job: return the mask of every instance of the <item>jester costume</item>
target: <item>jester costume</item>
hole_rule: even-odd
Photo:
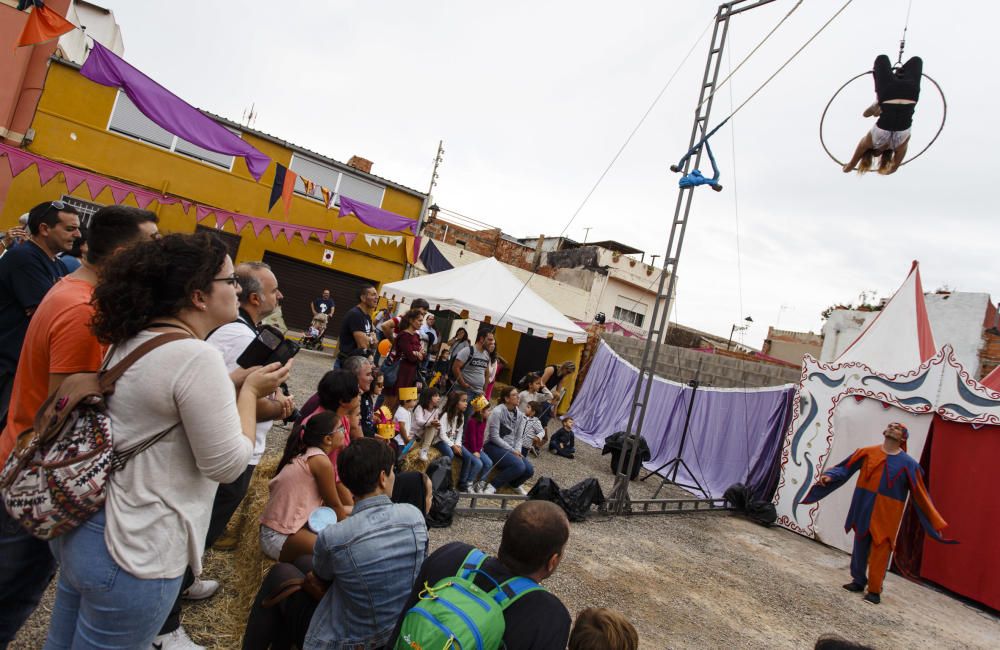
[[[867,582],[869,594],[881,594],[883,582],[908,495],[912,493],[919,519],[926,533],[939,542],[954,543],[941,537],[939,531],[948,525],[936,510],[927,492],[923,479],[923,473],[917,461],[902,451],[894,455],[886,454],[881,444],[856,450],[851,456],[825,473],[832,480],[826,485],[814,485],[801,503],[808,504],[818,501],[842,485],[856,472],[860,472],[845,524],[845,531],[853,530],[855,534],[851,565],[851,574],[856,591],[861,591]]]

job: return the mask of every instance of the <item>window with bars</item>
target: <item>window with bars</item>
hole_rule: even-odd
[[[210,151],[198,146],[170,133],[145,116],[123,92],[119,91],[107,129],[136,139],[219,167],[231,171],[234,160],[233,156]],[[228,129],[237,135],[241,135],[239,131]]]
[[[294,192],[297,194],[323,201],[320,187],[325,187],[335,193],[334,205],[339,207],[339,195],[345,195],[352,199],[381,208],[385,187],[343,172],[319,162],[294,153],[288,167],[300,176],[296,180]],[[302,177],[307,178],[315,184],[315,189],[312,195],[306,193]]]
[[[62,195],[61,201],[76,208],[79,214],[81,226],[85,227],[89,227],[90,221],[92,217],[103,205],[87,201],[67,195]]]
[[[641,303],[634,303],[630,305],[631,309],[616,305],[613,314],[613,318],[621,322],[630,324],[639,327],[643,326],[645,314],[636,310],[640,309],[645,312],[645,305]]]

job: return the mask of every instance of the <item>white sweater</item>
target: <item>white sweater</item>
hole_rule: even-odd
[[[146,355],[125,372],[108,401],[115,450],[128,449],[177,424],[169,434],[128,461],[126,468],[113,474],[107,488],[105,541],[112,558],[129,573],[141,579],[170,579],[182,575],[188,565],[198,575],[217,484],[235,481],[248,466],[254,445],[242,432],[236,405],[236,394],[219,350],[201,340],[189,339],[167,343]],[[156,333],[143,332],[114,350],[110,366]]]

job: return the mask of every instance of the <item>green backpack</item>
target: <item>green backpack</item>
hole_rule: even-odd
[[[475,547],[468,554],[455,575],[441,579],[433,587],[426,585],[420,594],[418,603],[408,610],[404,616],[393,650],[495,650],[501,647],[505,628],[504,610],[526,593],[544,589],[535,581],[525,577],[514,577],[500,584],[480,569],[487,555]],[[476,574],[483,575],[497,586],[488,593],[472,582]]]

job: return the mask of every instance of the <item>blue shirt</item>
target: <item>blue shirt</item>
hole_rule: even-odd
[[[392,632],[427,554],[428,537],[424,516],[411,504],[393,504],[388,496],[380,495],[357,502],[349,518],[321,530],[314,548],[314,572],[317,577],[332,583],[313,614],[304,643],[304,650],[367,650],[389,645]]]
[[[58,259],[53,260],[36,244],[29,240],[12,248],[0,258],[0,374],[14,375],[26,332],[30,320],[29,311],[33,312],[56,281],[68,273],[66,266]]]

